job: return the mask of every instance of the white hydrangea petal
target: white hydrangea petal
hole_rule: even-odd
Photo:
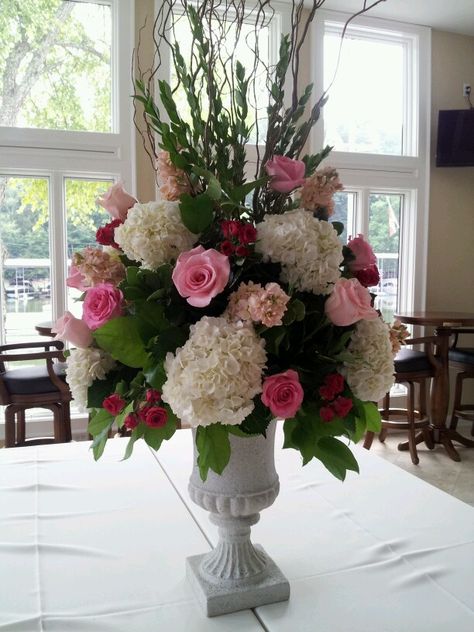
[[[281,280],[290,284],[302,291],[312,292],[316,294],[329,294],[332,290],[333,285],[341,275],[339,267],[343,260],[342,246],[336,231],[330,222],[319,220],[306,210],[302,209],[297,209],[280,215],[267,215],[262,223],[257,225],[258,240],[255,249],[263,255],[264,260],[281,263],[282,267]]]
[[[76,406],[82,412],[87,410],[87,397],[88,389],[96,379],[105,379],[107,373],[114,368],[116,364],[113,358],[106,352],[101,349],[91,347],[84,349],[72,349],[67,360],[66,379],[69,386]]]
[[[253,398],[262,391],[262,372],[265,366],[266,358],[263,339],[259,338],[251,325],[245,325],[240,322],[231,323],[224,317],[215,318],[206,316],[190,327],[190,335],[186,343],[173,354],[168,353],[164,363],[167,379],[162,389],[162,399],[170,405],[174,413],[185,423],[195,427],[200,425],[205,426],[215,423],[239,425],[254,409]]]

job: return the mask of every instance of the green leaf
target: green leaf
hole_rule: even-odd
[[[182,220],[184,224],[192,233],[197,234],[204,232],[211,224],[214,216],[213,202],[210,196],[205,193],[192,197],[187,193],[181,195],[180,202],[180,211]]]
[[[183,346],[188,339],[188,328],[180,327],[172,327],[165,330],[158,336],[151,349],[153,356],[157,358],[164,358],[168,352],[174,353],[178,347]]]
[[[341,222],[336,221],[332,222],[332,225],[336,231],[338,235],[341,235],[343,233],[344,229],[344,224]]]
[[[126,449],[124,456],[122,460],[127,460],[132,455],[134,444],[139,438],[143,437],[146,428],[146,424],[140,423],[132,432],[128,443]]]
[[[94,437],[102,432],[105,428],[109,429],[113,422],[113,418],[111,414],[106,410],[101,408],[92,416],[88,424],[88,432]]]
[[[144,373],[147,383],[153,388],[160,390],[165,382],[167,378],[164,368],[163,364],[163,360],[159,361],[154,358],[150,356],[150,357],[144,369]]]
[[[381,415],[378,409],[376,404],[372,402],[365,402],[362,404],[364,409],[366,426],[367,430],[377,433],[381,431]]]
[[[196,444],[198,452],[198,456],[197,463],[200,471],[201,479],[205,482],[209,468],[220,475],[226,466],[230,458],[230,443],[227,428],[219,423],[208,426],[199,426],[196,435]]]
[[[95,436],[92,445],[93,454],[96,461],[102,456],[106,443],[108,439],[108,434],[111,427],[113,423],[113,419],[111,419],[109,425],[103,429],[100,433]]]
[[[99,346],[106,351],[116,360],[130,367],[139,368],[143,366],[147,359],[147,353],[140,335],[136,319],[131,317],[119,317],[111,320],[95,331],[93,335]]]
[[[122,427],[126,417],[131,413],[134,411],[134,402],[130,402],[122,411],[122,412],[117,415],[115,419],[115,422],[118,428]]]
[[[270,179],[267,175],[252,182],[248,182],[240,186],[236,187],[229,192],[229,198],[237,204],[245,199],[248,194],[254,190],[254,189],[263,185]]]
[[[318,442],[314,450],[314,456],[319,459],[328,470],[330,472],[340,480],[345,480],[347,470],[359,472],[359,468],[356,459],[348,447],[344,443],[333,437],[323,437]]]
[[[116,372],[111,372],[102,380],[96,379],[88,389],[87,394],[87,404],[88,408],[101,408],[103,400],[115,391],[116,382],[118,378]]]

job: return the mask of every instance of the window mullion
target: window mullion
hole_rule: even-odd
[[[64,174],[60,172],[54,172],[51,177],[50,182],[50,205],[49,209],[50,227],[51,278],[52,298],[52,311],[53,321],[63,314],[66,309],[66,287],[67,265],[66,238],[66,217],[64,183]]]

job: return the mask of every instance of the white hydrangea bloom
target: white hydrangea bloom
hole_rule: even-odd
[[[282,267],[281,280],[295,286],[298,290],[312,292],[316,294],[329,294],[332,290],[333,285],[341,275],[339,267],[343,260],[342,246],[336,231],[330,222],[319,220],[306,210],[298,209],[279,215],[267,215],[262,223],[257,225],[258,239],[255,249],[264,255],[264,260],[281,263]]]
[[[132,260],[141,262],[144,268],[155,269],[161,265],[177,259],[180,253],[191,249],[197,237],[184,226],[181,219],[178,202],[161,200],[142,204],[138,203],[130,210],[124,223],[115,229],[114,236],[116,242],[127,256]]]
[[[342,372],[355,396],[364,401],[379,401],[390,389],[394,381],[394,365],[392,349],[388,327],[380,317],[372,320],[361,320],[357,324],[348,347],[349,355],[345,360]]]
[[[175,355],[168,353],[165,362],[165,370],[168,378],[162,389],[162,399],[170,405],[173,411],[183,422],[195,427],[217,423],[239,425],[254,409],[253,397],[262,391],[262,373],[266,360],[264,341],[258,337],[251,325],[245,325],[241,322],[231,323],[224,317],[215,318],[205,316],[190,328],[190,336],[185,345],[177,350]]]
[[[81,412],[87,410],[87,395],[88,389],[92,384],[95,379],[105,379],[106,374],[115,367],[115,361],[108,353],[100,349],[90,347],[83,349],[72,349],[70,355],[67,360],[66,379],[70,387],[74,401]]]

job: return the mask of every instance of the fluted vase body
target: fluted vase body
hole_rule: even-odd
[[[221,476],[209,470],[207,480],[202,482],[197,464],[197,451],[195,445],[195,434],[193,430],[194,454],[194,465],[188,488],[191,499],[197,504],[211,513],[210,520],[218,526],[219,541],[211,553],[192,557],[187,559],[187,575],[206,614],[210,616],[288,599],[289,595],[289,584],[276,565],[260,546],[254,546],[250,539],[251,526],[259,520],[259,512],[273,504],[279,492],[279,481],[274,462],[274,443],[276,422],[272,422],[267,429],[266,438],[261,435],[241,438],[230,434],[231,452],[230,460]]]

